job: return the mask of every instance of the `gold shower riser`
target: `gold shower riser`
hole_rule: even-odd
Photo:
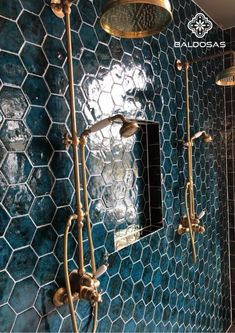
[[[223,56],[233,56],[233,66],[223,71],[222,74],[218,74],[216,78],[216,84],[220,85],[229,86],[227,85],[234,86],[235,84],[234,78],[235,78],[235,51],[225,51],[225,52],[213,55],[205,56],[194,60],[186,61],[176,60],[176,68],[180,71],[185,70],[185,83],[186,105],[187,129],[187,141],[184,145],[188,152],[188,180],[185,189],[185,200],[186,216],[183,217],[177,229],[177,233],[180,235],[187,233],[191,234],[190,235],[192,247],[193,261],[196,262],[195,235],[197,233],[205,233],[205,228],[199,224],[201,219],[203,215],[196,216],[195,212],[194,195],[193,170],[193,141],[198,138],[202,136],[204,140],[204,142],[209,143],[212,141],[212,137],[204,131],[199,132],[195,134],[191,138],[190,127],[190,119],[189,96],[189,69],[190,65],[200,62],[209,60],[216,59]]]

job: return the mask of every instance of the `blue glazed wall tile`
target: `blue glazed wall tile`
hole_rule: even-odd
[[[222,69],[220,62],[204,63],[190,68],[190,99],[192,134],[204,129],[212,134],[215,140],[209,147],[197,142],[194,148],[196,213],[206,208],[207,212],[203,220],[207,232],[203,235],[197,235],[198,263],[192,264],[190,243],[187,236],[180,237],[175,233],[179,220],[184,214],[184,186],[187,175],[186,154],[180,142],[185,139],[186,124],[184,95],[185,87],[184,74],[176,71],[175,60],[197,57],[203,53],[199,50],[173,48],[174,41],[193,41],[187,27],[188,21],[200,10],[192,1],[172,0],[173,22],[165,32],[152,37],[134,40],[112,37],[101,29],[99,19],[101,14],[102,0],[73,2],[71,20],[74,65],[76,116],[79,134],[90,125],[114,113],[120,113],[132,118],[138,117],[159,122],[160,133],[160,156],[150,149],[153,165],[161,163],[162,182],[156,179],[157,169],[151,165],[151,181],[156,187],[151,189],[151,206],[161,200],[160,185],[162,197],[162,212],[155,205],[151,212],[152,218],[163,217],[163,228],[141,239],[120,251],[114,251],[115,232],[147,217],[145,196],[146,192],[145,152],[142,146],[144,139],[141,134],[129,140],[120,140],[118,124],[88,137],[86,156],[90,213],[97,265],[104,264],[104,256],[108,253],[109,269],[100,279],[103,292],[103,302],[100,306],[98,332],[223,332],[228,328],[230,320],[226,207],[225,154],[225,119],[223,90],[214,85],[215,74]],[[64,135],[71,127],[69,108],[65,31],[64,22],[53,14],[49,6],[50,1],[4,0],[0,3],[0,24],[4,36],[0,42],[0,158],[0,236],[2,252],[0,263],[0,319],[3,332],[67,332],[73,330],[67,305],[55,310],[51,300],[56,287],[64,285],[63,266],[63,236],[66,220],[74,211],[74,195],[72,151],[66,152],[63,142]],[[80,331],[85,332],[91,330],[90,315],[91,308],[87,302],[79,302],[76,309]],[[69,234],[69,270],[77,268],[76,223]],[[223,32],[215,25],[206,38],[213,40],[223,40]],[[88,268],[90,260],[86,230],[84,230],[85,262]],[[155,144],[149,137],[149,145]]]
[[[25,77],[26,73],[26,72],[20,59],[16,55],[9,53],[1,51],[0,57],[0,61],[1,79],[3,83],[7,83],[15,85],[21,85],[22,82]]]
[[[42,76],[44,73],[46,69],[47,65],[47,61],[43,52],[41,48],[35,45],[30,44],[26,43],[20,54],[23,62],[29,73],[36,74]]]
[[[24,11],[21,15],[18,21],[19,26],[23,34],[26,41],[36,44],[41,45],[45,36],[45,31],[41,21],[38,16],[26,11]]]
[[[35,309],[31,308],[32,309],[27,310],[19,315],[16,320],[13,327],[12,332],[35,332],[37,328],[40,318],[38,314]]]
[[[27,109],[28,105],[28,104],[25,97],[20,89],[6,86],[4,86],[1,91],[0,94],[0,106],[3,113],[7,118],[20,119],[23,117]]]
[[[2,19],[0,25],[1,33],[8,36],[8,38],[1,38],[0,45],[1,49],[17,53],[23,43],[23,38],[16,24],[16,23],[13,22],[6,19]],[[12,43],[8,43],[9,39],[11,39]]]
[[[22,311],[32,306],[34,302],[37,293],[38,287],[38,286],[34,280],[31,277],[16,283],[15,285],[12,293],[9,302],[12,307],[17,313]],[[30,290],[30,293],[26,291]]]

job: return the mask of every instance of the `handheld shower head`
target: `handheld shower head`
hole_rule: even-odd
[[[203,139],[205,143],[209,143],[213,141],[213,140],[212,136],[208,134],[205,132],[203,134]]]
[[[204,131],[200,131],[195,134],[194,135],[191,139],[192,142],[196,139],[202,136],[202,137],[204,141],[204,142],[209,143],[213,141],[212,137]]]
[[[120,133],[121,137],[128,138],[135,134],[139,129],[139,126],[136,121],[129,121],[125,120],[123,123],[122,127],[120,129]]]
[[[120,133],[121,137],[127,138],[133,135],[139,130],[139,126],[137,122],[137,121],[134,120],[130,121],[126,119],[123,115],[119,114],[106,118],[96,123],[89,128],[84,131],[81,136],[86,136],[90,134],[90,133],[94,133],[101,130],[109,125],[114,121],[117,120],[121,120],[123,124],[120,130]]]

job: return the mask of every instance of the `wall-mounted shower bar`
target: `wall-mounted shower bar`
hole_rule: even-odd
[[[230,51],[232,50],[228,51],[227,51],[219,53],[214,55],[210,55],[199,58],[197,58],[193,60],[185,61],[177,60],[176,65],[178,70],[183,70],[181,69],[186,68],[187,64],[190,65],[194,64],[195,63],[211,60],[216,59],[221,57],[226,56],[232,55],[233,57],[234,65],[235,63],[235,51]]]

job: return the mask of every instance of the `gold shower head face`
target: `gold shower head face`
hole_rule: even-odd
[[[204,132],[203,135],[203,139],[205,143],[209,143],[213,141],[212,136]]]
[[[235,65],[224,70],[217,75],[216,80],[216,84],[220,86],[235,86]]]
[[[171,6],[168,0],[110,0],[106,1],[103,9],[103,13],[101,17],[101,26],[106,32],[112,35],[125,38],[140,38],[156,34],[166,29],[172,20]]]
[[[132,136],[137,133],[138,129],[139,131],[139,126],[136,121],[128,121],[126,119],[123,123],[122,127],[120,129],[120,133],[121,137],[126,138],[128,138]]]

